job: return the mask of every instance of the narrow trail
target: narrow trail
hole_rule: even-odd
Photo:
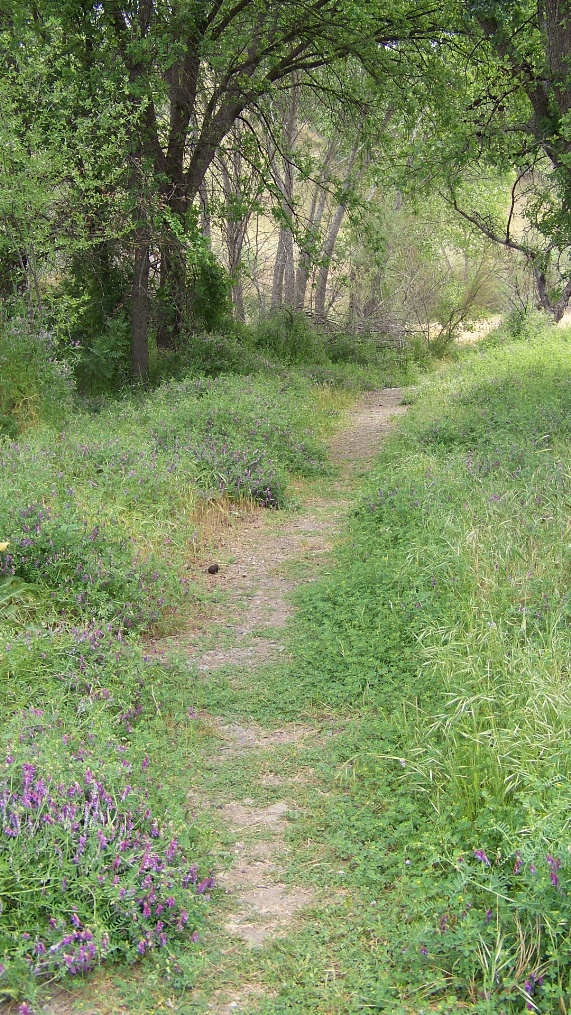
[[[191,813],[202,812],[227,844],[226,862],[215,877],[224,894],[212,912],[212,928],[201,942],[206,964],[188,1005],[169,1000],[149,1008],[141,997],[134,1009],[124,995],[125,982],[104,975],[99,983],[87,983],[83,997],[57,986],[38,1010],[48,1015],[127,1015],[132,1011],[153,1013],[170,1009],[214,1015],[255,1014],[262,1005],[271,1005],[273,993],[248,963],[248,955],[268,942],[292,934],[304,911],[319,914],[339,903],[344,891],[338,886],[324,891],[305,878],[294,884],[288,874],[288,826],[298,813],[310,810],[315,794],[327,793],[312,767],[329,740],[344,728],[342,719],[313,715],[272,729],[243,717],[248,708],[241,707],[241,721],[209,711],[199,712],[205,745],[203,757],[189,761],[187,797]],[[186,629],[155,644],[158,653],[175,651],[186,660],[193,682],[213,683],[225,681],[247,702],[252,685],[287,657],[286,627],[293,610],[291,595],[295,588],[321,574],[349,509],[360,478],[403,412],[403,389],[393,388],[365,394],[350,413],[347,424],[329,444],[337,475],[316,485],[299,512],[256,511],[241,518],[219,541],[220,572],[203,577],[215,601],[190,619]],[[306,867],[324,863],[310,851]],[[137,972],[130,991],[136,990]]]
[[[366,394],[351,412],[348,426],[331,441],[331,457],[339,472],[322,496],[310,498],[299,514],[283,518],[267,513],[253,516],[233,534],[224,549],[229,562],[211,580],[211,588],[224,592],[223,601],[208,618],[210,647],[204,649],[200,632],[184,646],[189,664],[206,678],[222,670],[230,681],[252,679],[257,668],[282,661],[287,650],[283,631],[292,613],[291,593],[299,584],[316,576],[330,551],[351,503],[351,494],[359,477],[380,449],[383,438],[393,429],[395,417],[405,412],[402,389],[394,388]],[[261,946],[267,939],[289,933],[301,908],[320,903],[310,885],[285,885],[282,877],[288,854],[286,835],[289,814],[298,807],[301,788],[314,777],[311,768],[303,763],[303,755],[337,732],[336,724],[326,719],[318,724],[291,723],[281,729],[265,730],[259,723],[235,723],[204,713],[200,718],[218,738],[211,760],[223,797],[206,800],[191,792],[192,806],[213,808],[235,838],[230,868],[217,876],[227,895],[224,931],[244,948]],[[219,1015],[255,1011],[263,991],[258,984],[234,982],[203,998],[206,1010]],[[241,770],[236,789],[249,779],[252,795],[233,798],[233,771]]]

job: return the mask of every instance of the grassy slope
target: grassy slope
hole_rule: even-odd
[[[300,862],[311,840],[324,850],[324,878],[330,884],[336,857],[352,894],[342,913],[318,932],[308,929],[290,950],[297,956],[325,949],[343,985],[344,1002],[331,1009],[332,993],[322,985],[311,994],[289,987],[270,1011],[420,1011],[429,1000],[440,1010],[455,1010],[458,1003],[485,1012],[519,1012],[532,1003],[541,1011],[565,1011],[570,991],[568,949],[571,910],[566,894],[571,875],[568,839],[571,697],[569,678],[571,427],[571,334],[554,329],[517,343],[494,338],[424,384],[398,435],[391,439],[366,484],[332,572],[301,593],[294,637],[296,656],[294,679],[276,690],[288,715],[293,708],[333,709],[354,719],[321,764],[323,777],[337,791],[312,802],[312,818],[299,827]]]

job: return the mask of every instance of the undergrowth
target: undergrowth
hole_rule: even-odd
[[[44,422],[0,443],[1,472],[11,480],[0,489],[0,995],[33,1002],[43,981],[87,973],[102,963],[131,963],[144,957],[156,966],[161,982],[183,992],[193,983],[200,963],[198,938],[212,888],[211,869],[218,853],[211,820],[189,813],[185,772],[199,755],[202,733],[197,731],[195,685],[145,645],[150,634],[175,627],[182,605],[190,618],[204,595],[194,584],[188,566],[200,561],[202,533],[198,530],[209,505],[255,504],[275,510],[287,502],[290,477],[323,475],[328,469],[322,437],[334,424],[346,399],[290,374],[286,377],[194,378],[166,383],[150,394],[136,393],[93,414],[84,412],[60,417],[57,429]]]

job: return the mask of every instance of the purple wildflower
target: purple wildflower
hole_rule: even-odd
[[[491,866],[490,861],[486,854],[484,850],[480,849],[478,850],[474,849],[473,851],[476,858],[486,866]]]
[[[550,873],[550,879],[553,886],[557,887],[559,883],[559,880],[556,872],[558,871],[561,865],[561,858],[554,858],[548,854],[546,857],[546,861],[549,867]]]
[[[168,861],[172,862],[178,850],[178,842],[175,837],[170,843],[167,849],[166,856]]]

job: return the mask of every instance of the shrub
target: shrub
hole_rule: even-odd
[[[125,312],[117,312],[112,318],[102,321],[99,330],[82,334],[79,354],[76,359],[75,374],[79,391],[84,395],[91,397],[109,396],[128,386],[131,381],[131,345],[130,324],[128,316]]]
[[[157,353],[153,358],[152,374],[154,380],[183,376],[187,374],[210,377],[217,377],[222,374],[251,374],[260,366],[260,356],[254,352],[248,344],[246,337],[239,337],[232,329],[222,333],[215,332],[211,333],[204,332],[188,333],[184,338],[179,350]]]
[[[324,336],[313,327],[308,317],[300,312],[284,309],[275,312],[261,319],[252,330],[252,340],[255,347],[272,354],[285,364],[325,363],[327,359],[324,349]]]
[[[71,408],[73,387],[69,370],[56,356],[55,342],[49,333],[36,330],[23,318],[14,318],[10,320],[0,319],[0,436],[16,437],[22,431],[41,422],[59,425]]]
[[[0,554],[0,575],[15,577],[51,592],[52,607],[71,616],[83,613],[112,621],[115,626],[128,628],[147,623],[158,618],[164,598],[155,591],[158,574],[152,561],[142,564],[133,560],[133,554],[125,543],[94,526],[90,531],[81,515],[69,504],[63,517],[52,513],[52,509],[37,502],[29,503],[10,499],[9,503],[0,502],[0,527],[10,536],[7,550]]]

